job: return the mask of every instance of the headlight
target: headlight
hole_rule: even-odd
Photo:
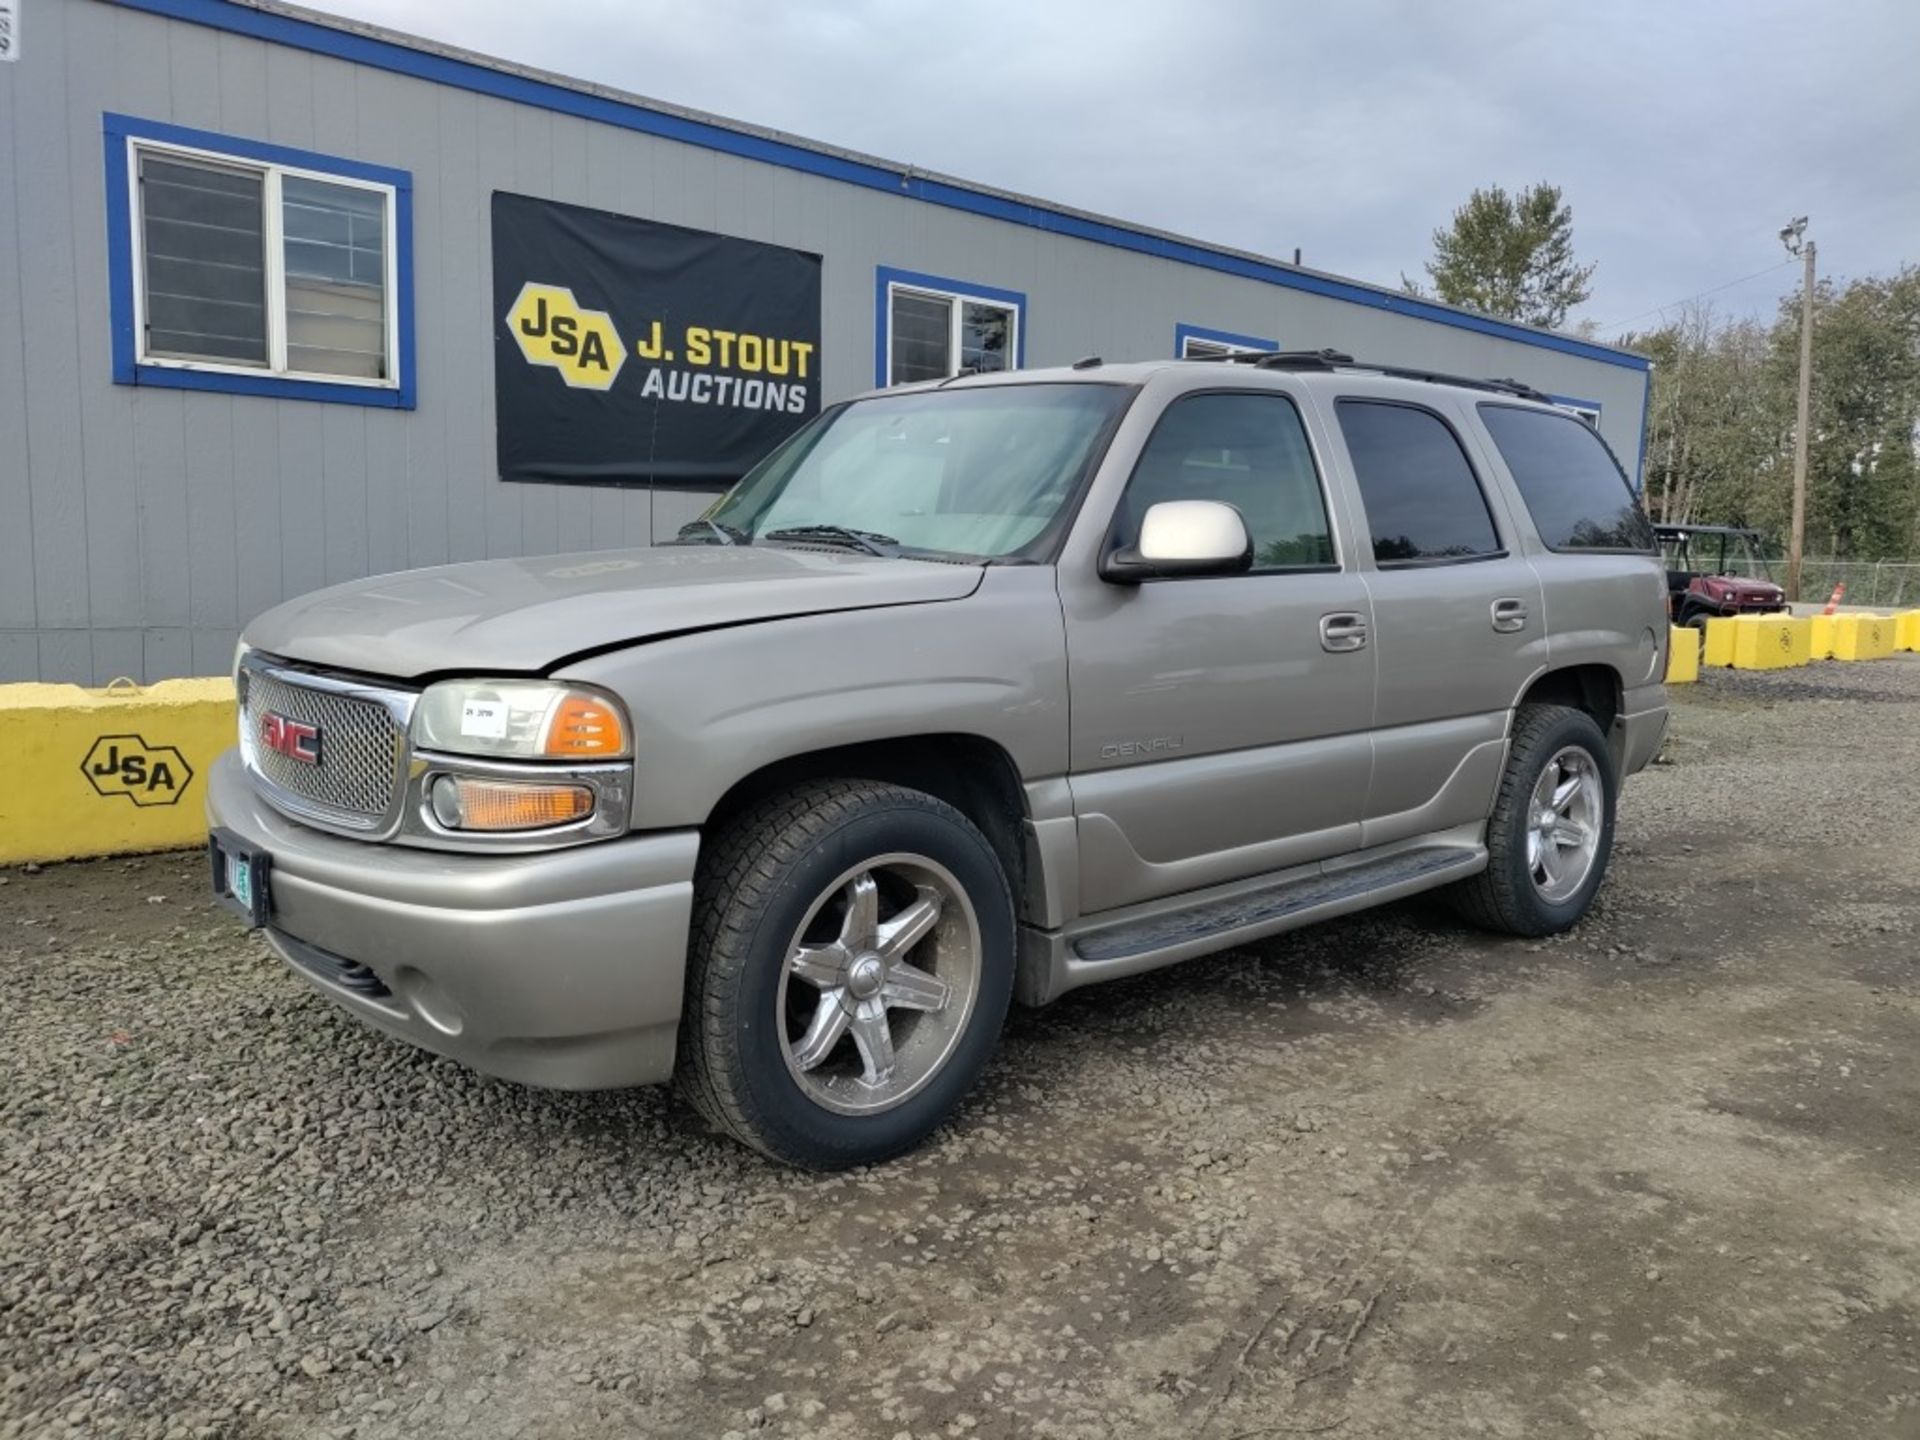
[[[554,682],[519,680],[461,680],[433,684],[422,694],[413,717],[413,739],[417,748],[454,754],[513,759],[596,761],[626,758],[632,754],[628,725],[622,707],[611,697],[596,690]]]

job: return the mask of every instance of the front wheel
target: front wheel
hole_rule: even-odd
[[[1465,919],[1490,930],[1532,937],[1564,932],[1584,916],[1603,879],[1611,851],[1618,783],[1613,761],[1599,727],[1588,713],[1565,706],[1529,705],[1517,711],[1508,761],[1488,824],[1489,863],[1485,871],[1451,888],[1448,895]]]
[[[1010,1000],[1014,968],[1014,916],[1008,882],[990,843],[958,810],[926,794],[876,782],[836,781],[804,786],[774,797],[716,835],[701,858],[679,1078],[692,1103],[714,1124],[775,1158],[811,1169],[875,1163],[917,1145],[951,1113],[980,1075],[998,1038]]]

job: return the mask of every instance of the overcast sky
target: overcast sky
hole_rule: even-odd
[[[1920,258],[1920,0],[1634,0],[1577,6],[1530,0],[1342,0],[1341,4],[1275,0],[786,0],[316,0],[323,8],[528,64],[980,182],[1274,256],[1385,284],[1422,272],[1432,233],[1475,186],[1552,180],[1573,206],[1578,253],[1599,265],[1583,316],[1614,332],[1658,324],[1658,307],[1766,270],[1710,297],[1723,312],[1767,314],[1797,282],[1775,235],[1790,215],[1810,213],[1824,274],[1876,274]]]

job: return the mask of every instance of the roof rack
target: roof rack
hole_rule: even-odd
[[[1364,371],[1390,377],[1474,389],[1553,404],[1550,396],[1516,379],[1473,378],[1429,370],[1357,361],[1350,355],[1329,349],[1286,351],[1248,351],[1193,357],[1202,363],[1246,363],[1264,369],[1331,372],[1338,370]]]
[[[1189,357],[1198,363],[1247,363],[1261,368],[1330,370],[1338,367],[1352,367],[1356,363],[1351,356],[1331,349],[1280,351],[1241,350]]]

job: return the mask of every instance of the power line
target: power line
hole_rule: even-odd
[[[1652,307],[1620,321],[1600,325],[1595,328],[1603,332],[1612,331],[1617,332],[1623,327],[1648,315],[1661,313],[1751,281],[1796,263],[1795,259],[1790,258],[1752,273],[1663,305]]]

